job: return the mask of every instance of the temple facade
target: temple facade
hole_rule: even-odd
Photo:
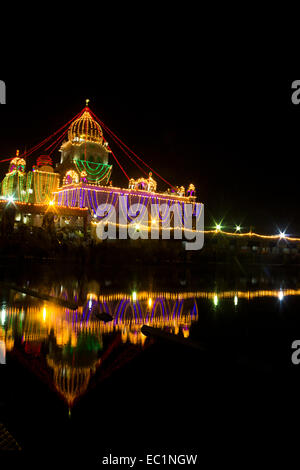
[[[118,211],[127,209],[135,203],[146,209],[150,204],[156,204],[159,213],[161,204],[175,205],[182,211],[186,203],[193,203],[197,211],[195,188],[191,183],[187,190],[182,186],[159,192],[151,171],[147,177],[141,177],[137,179],[130,178],[127,188],[114,187],[111,178],[113,167],[110,161],[111,151],[108,143],[104,138],[101,126],[93,117],[87,102],[82,114],[70,124],[67,134],[67,138],[61,145],[59,150],[60,156],[59,163],[54,167],[51,156],[47,154],[39,155],[33,168],[26,172],[26,161],[19,153],[11,160],[8,172],[2,181],[1,188],[0,211],[4,209],[8,203],[13,203],[20,212],[25,213],[29,222],[35,225],[41,225],[43,214],[49,210],[49,205],[56,208],[56,223],[63,227],[65,218],[75,217],[79,218],[84,214],[87,223],[92,223],[96,215],[97,209],[101,204],[113,205]],[[30,215],[40,213],[40,217]],[[132,220],[130,216],[128,222]]]

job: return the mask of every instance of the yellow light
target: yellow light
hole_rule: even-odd
[[[46,309],[44,306],[43,313],[43,320],[45,323],[46,317]]]
[[[216,231],[221,231],[222,227],[221,224],[217,224],[216,227]]]
[[[135,291],[132,293],[132,297],[133,301],[136,301],[137,299],[137,294]]]
[[[155,225],[157,224],[157,220],[156,219],[152,219],[152,224]]]
[[[49,200],[49,205],[52,206],[53,206],[55,202],[53,201],[55,200],[51,200],[50,202]]]
[[[238,297],[239,296],[235,295],[234,300],[234,305],[237,306],[238,304]]]
[[[152,298],[149,298],[148,301],[148,307],[151,308],[152,304]]]
[[[216,294],[214,297],[214,305],[217,306],[219,302],[218,296]]]
[[[139,231],[140,229],[140,225],[138,224],[136,224],[136,231]]]
[[[241,227],[239,226],[240,225],[236,226],[236,231],[239,232],[241,231]]]

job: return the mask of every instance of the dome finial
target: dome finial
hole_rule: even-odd
[[[90,106],[89,105],[90,100],[88,99],[86,99],[86,107]]]

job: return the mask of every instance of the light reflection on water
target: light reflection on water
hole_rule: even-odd
[[[236,308],[241,301],[250,301],[263,298],[273,298],[281,303],[287,296],[300,296],[300,290],[226,291],[220,292],[212,291],[180,292],[182,293],[135,291],[129,294],[115,292],[105,295],[94,292],[88,292],[85,302],[75,310],[61,307],[54,303],[39,300],[14,291],[10,291],[9,303],[5,302],[0,298],[1,317],[0,340],[0,363],[5,364],[10,354],[28,365],[36,372],[46,374],[50,385],[71,408],[76,400],[86,392],[93,377],[104,378],[138,354],[142,349],[149,346],[152,341],[141,333],[142,325],[149,325],[188,338],[192,326],[199,318],[199,305],[204,301],[209,301],[214,308],[219,308],[222,302],[232,302],[232,309]],[[80,297],[76,289],[71,292],[63,286],[51,290],[51,295],[68,300],[75,300]],[[105,323],[96,316],[104,312],[112,316],[112,320]]]
[[[47,368],[49,375],[49,380],[71,408],[75,400],[87,390],[91,378],[100,368],[108,375],[111,368],[118,367],[139,352],[150,342],[141,331],[143,324],[166,329],[170,332],[188,337],[191,324],[197,320],[198,316],[197,304],[194,298],[182,299],[180,295],[172,299],[150,296],[143,298],[114,295],[97,297],[94,293],[89,294],[84,305],[74,310],[63,308],[51,302],[45,302],[15,293],[11,302],[2,309],[0,336],[2,357],[7,353],[29,361],[35,359],[34,367]],[[109,313],[113,319],[106,323],[98,319],[96,315],[102,312]]]

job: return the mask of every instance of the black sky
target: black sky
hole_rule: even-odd
[[[60,69],[54,74],[31,72],[21,79],[3,74],[0,79],[7,81],[7,104],[0,106],[0,159],[14,155],[16,149],[24,150],[35,144],[52,133],[82,109],[86,98],[91,99],[90,108],[129,146],[172,184],[187,186],[191,181],[197,186],[198,198],[206,205],[206,226],[211,225],[212,218],[219,222],[224,216],[224,224],[230,226],[237,223],[269,233],[288,227],[288,233],[300,235],[300,216],[298,212],[298,163],[300,148],[300,108],[291,103],[291,80],[264,78],[245,78],[239,75],[210,77],[187,73],[177,77],[176,73],[163,72],[132,74],[131,70],[122,69],[119,75],[94,71],[90,75],[77,70],[67,71]],[[137,170],[114,148],[116,154],[130,175],[138,176]],[[113,183],[126,185],[126,179],[114,164]],[[1,178],[7,169],[7,163],[0,165]],[[58,161],[59,154],[55,153],[54,162]],[[158,183],[161,189],[165,188],[164,183]],[[30,165],[35,163],[31,158]]]

